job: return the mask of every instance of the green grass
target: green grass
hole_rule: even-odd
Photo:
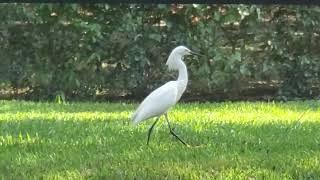
[[[151,138],[150,145],[146,146],[147,131],[153,120],[146,121],[136,127],[128,124],[129,117],[137,105],[114,103],[72,103],[68,104],[40,103],[21,101],[0,101],[0,179],[85,179],[89,178],[98,179],[244,179],[320,179],[320,103],[316,101],[292,102],[285,103],[245,102],[208,103],[202,104],[179,104],[169,112],[169,116],[177,134],[187,142],[197,147],[188,148],[184,146],[170,135],[166,124],[163,118],[155,128]],[[301,120],[297,121],[303,113]]]

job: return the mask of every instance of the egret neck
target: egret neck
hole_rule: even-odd
[[[181,97],[186,88],[188,81],[188,75],[187,68],[185,64],[182,60],[182,56],[181,58],[180,56],[179,61],[177,61],[178,65],[178,69],[179,73],[177,81],[178,85],[178,89],[179,93],[178,92],[177,102]]]

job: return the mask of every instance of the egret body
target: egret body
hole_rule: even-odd
[[[179,46],[173,49],[168,58],[166,64],[170,70],[179,70],[179,75],[177,81],[170,81],[160,87],[156,89],[152,92],[144,99],[135,112],[132,116],[132,123],[136,124],[148,119],[155,117],[157,117],[155,121],[149,129],[148,134],[147,145],[149,142],[150,136],[153,129],[155,125],[158,121],[161,115],[165,116],[169,129],[171,134],[175,137],[182,143],[185,145],[188,145],[174,133],[169,122],[167,113],[169,109],[177,103],[186,89],[188,81],[188,75],[187,68],[185,64],[182,59],[185,55],[196,54],[184,46]]]

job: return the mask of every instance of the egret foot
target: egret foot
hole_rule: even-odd
[[[173,131],[169,122],[167,114],[165,114],[166,119],[171,135],[172,135],[176,138],[183,144],[188,147],[189,146],[191,145],[189,145],[175,134],[175,132]]]

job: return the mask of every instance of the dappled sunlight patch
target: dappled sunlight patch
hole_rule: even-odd
[[[320,153],[319,151],[313,153],[306,158],[303,158],[295,159],[296,161],[295,166],[297,175],[300,177],[313,179],[317,179],[319,177],[320,169]]]
[[[215,123],[227,122],[240,123],[249,123],[256,124],[278,122],[280,121],[289,123],[293,121],[299,120],[300,116],[303,115],[301,118],[307,121],[320,121],[320,109],[318,110],[304,108],[297,105],[289,106],[287,104],[279,103],[265,103],[261,102],[257,103],[241,102],[230,103],[226,103],[222,103],[218,106],[217,104],[212,105],[210,104],[199,104],[199,107],[192,104],[182,104],[177,107],[173,108],[170,112],[171,119],[180,122],[185,122],[197,121]]]
[[[63,170],[59,171],[58,170],[53,172],[43,173],[42,176],[45,179],[64,179],[64,177],[67,177],[71,179],[77,179],[81,177],[84,177],[89,176],[93,173],[89,170],[91,169],[87,169],[79,171],[78,169],[72,169],[74,170],[68,169],[67,170]]]
[[[39,119],[46,120],[78,120],[82,121],[93,120],[109,120],[107,121],[113,120],[117,120],[121,119],[123,120],[128,119],[129,114],[130,113],[125,111],[121,112],[75,112],[71,113],[67,112],[61,112],[55,111],[46,113],[30,111],[30,112],[5,113],[2,113],[0,117],[0,121],[5,121],[16,120],[16,121],[28,119],[29,120],[35,120]]]
[[[30,135],[29,133],[23,134],[21,132],[17,135],[6,134],[0,135],[0,146],[4,146],[2,147],[18,144],[24,145],[25,144],[40,143],[41,141],[37,133],[34,135]]]

